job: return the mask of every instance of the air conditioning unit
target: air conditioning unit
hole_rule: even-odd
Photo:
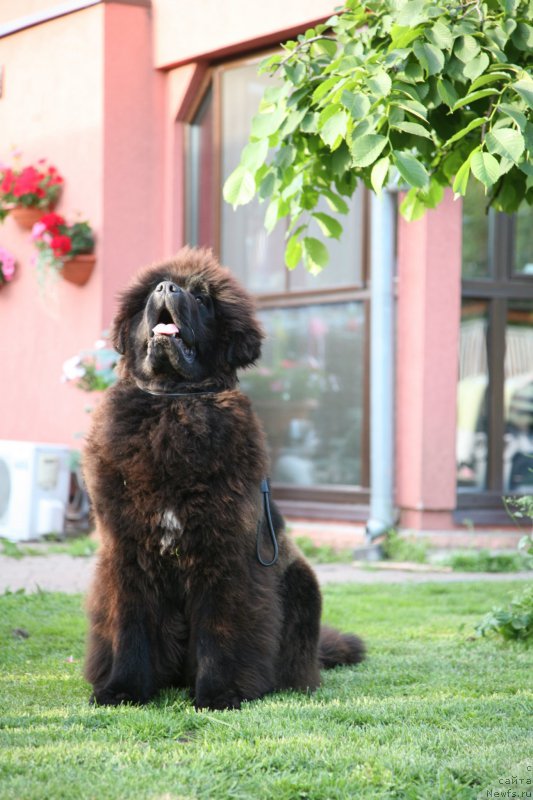
[[[16,441],[0,440],[0,537],[15,541],[32,540],[51,533],[61,534],[64,530],[66,508],[68,503],[70,482],[70,450],[64,446]]]

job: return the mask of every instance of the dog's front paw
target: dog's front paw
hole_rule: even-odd
[[[132,704],[141,705],[146,703],[148,698],[143,697],[140,693],[120,687],[108,686],[94,691],[90,698],[89,702],[91,705],[108,706],[115,706],[125,704]]]
[[[230,686],[211,685],[207,682],[203,682],[196,687],[195,702],[195,707],[197,710],[204,709],[215,710],[236,709],[240,709],[243,697],[234,686]]]

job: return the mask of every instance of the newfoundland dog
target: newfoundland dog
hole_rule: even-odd
[[[247,397],[239,391],[236,370],[252,365],[259,357],[263,335],[251,299],[228,270],[219,266],[208,250],[183,249],[174,260],[144,270],[122,294],[112,330],[113,344],[121,355],[118,381],[107,393],[95,413],[85,454],[84,471],[102,543],[96,575],[89,600],[90,628],[85,675],[93,687],[92,701],[100,704],[145,703],[164,687],[189,687],[197,708],[222,709],[239,708],[241,703],[280,689],[313,690],[320,684],[319,668],[360,662],[364,654],[361,639],[320,626],[321,596],[313,571],[283,529],[283,522],[269,496],[264,435]]]

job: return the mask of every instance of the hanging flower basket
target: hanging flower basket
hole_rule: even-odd
[[[48,209],[44,208],[33,207],[15,206],[10,212],[10,214],[20,227],[27,230],[31,230],[36,222],[40,220],[42,216],[48,213]]]
[[[96,258],[94,254],[79,254],[64,262],[60,273],[63,279],[69,282],[79,286],[85,285],[89,279],[95,266]]]
[[[35,263],[42,296],[45,296],[45,287],[49,280],[53,283],[61,277],[66,280],[79,286],[83,286],[89,279],[94,268],[95,260],[94,249],[95,245],[94,234],[88,222],[84,221],[79,221],[72,224],[67,224],[64,217],[53,212],[43,216],[32,228],[32,238],[37,251]]]
[[[0,167],[0,221],[11,213],[19,225],[26,229],[31,229],[40,218],[54,208],[60,195],[64,180],[55,167],[47,164],[45,159],[40,159],[36,166],[32,165],[21,168],[17,166],[11,167]]]

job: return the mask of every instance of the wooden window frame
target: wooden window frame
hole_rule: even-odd
[[[478,524],[504,524],[510,520],[502,506],[502,498],[504,430],[504,366],[508,303],[514,300],[533,300],[533,276],[527,277],[514,271],[514,251],[515,217],[495,212],[494,224],[489,229],[490,238],[488,251],[489,277],[462,279],[462,299],[478,299],[487,302],[489,310],[487,333],[487,350],[489,382],[487,486],[485,490],[465,490],[457,492],[457,508],[454,517],[460,523],[467,517]]]
[[[289,291],[289,273],[286,269],[286,292],[269,294],[253,294],[259,310],[355,301],[363,303],[365,315],[363,418],[361,449],[361,486],[320,486],[304,487],[273,483],[273,490],[283,513],[294,516],[349,520],[365,520],[368,514],[369,490],[369,461],[370,457],[369,434],[370,397],[369,386],[369,351],[370,293],[368,288],[370,255],[369,230],[369,193],[364,189],[362,216],[361,282],[339,287]],[[206,70],[195,97],[182,121],[186,127],[184,139],[184,158],[186,163],[190,156],[188,129],[201,105],[208,89],[211,88],[213,108],[213,186],[221,186],[222,120],[222,77],[225,71],[257,63],[267,54],[263,52],[212,65]],[[213,242],[215,252],[220,253],[221,237],[221,200],[215,195],[212,200],[213,204]],[[183,205],[183,229],[187,231],[186,201]]]

